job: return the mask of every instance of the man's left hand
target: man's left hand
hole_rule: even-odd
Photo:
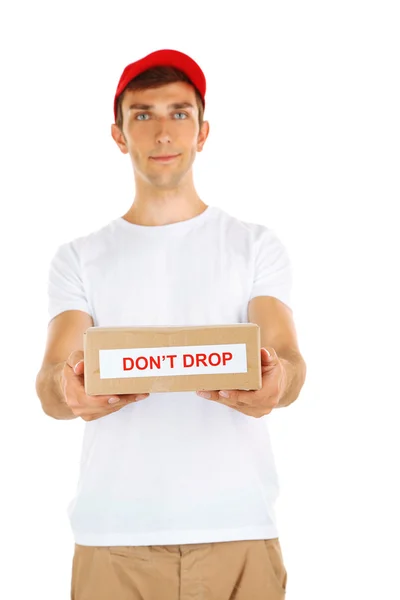
[[[261,348],[261,357],[262,389],[253,391],[236,390],[218,391],[198,391],[197,394],[202,397],[221,403],[233,408],[246,415],[258,418],[268,414],[278,406],[279,402],[285,391],[286,385],[286,371],[281,361],[272,347]]]

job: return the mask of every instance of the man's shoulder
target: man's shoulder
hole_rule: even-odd
[[[61,253],[80,255],[87,249],[99,247],[109,240],[113,234],[116,219],[96,228],[72,237],[59,243],[57,251]]]
[[[244,219],[239,216],[233,214],[223,209],[219,209],[222,218],[232,227],[239,231],[250,234],[252,237],[257,238],[266,234],[269,232],[274,232],[271,228],[264,224],[255,221]]]

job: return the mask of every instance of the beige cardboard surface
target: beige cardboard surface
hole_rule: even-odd
[[[260,328],[251,322],[228,325],[177,327],[91,327],[84,333],[84,377],[86,394],[93,395],[207,390],[234,389],[261,390]],[[213,369],[235,369],[239,363],[245,372],[229,372],[211,373]],[[140,357],[124,350],[143,349]],[[168,354],[166,348],[176,348]],[[157,353],[157,347],[164,350]],[[107,366],[108,362],[116,366]],[[204,347],[198,349],[193,346]],[[174,374],[180,370],[180,374]]]

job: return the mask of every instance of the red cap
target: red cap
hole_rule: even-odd
[[[179,69],[185,73],[199,92],[203,103],[203,107],[205,107],[206,80],[203,72],[197,63],[189,56],[179,51],[167,49],[163,49],[151,53],[139,60],[128,65],[124,70],[119,81],[114,101],[114,116],[116,121],[117,115],[117,99],[124,90],[129,82],[141,73],[152,67],[161,66],[170,66]]]

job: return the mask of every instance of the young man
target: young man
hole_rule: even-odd
[[[206,204],[197,194],[193,181],[192,166],[197,152],[203,151],[210,125],[204,118],[206,79],[198,64],[188,56],[175,50],[159,50],[127,66],[116,89],[111,135],[121,151],[131,157],[135,181],[135,198],[128,212],[95,232],[60,246],[52,259],[49,276],[49,317],[48,340],[36,387],[44,412],[57,419],[83,418],[85,425],[79,488],[68,510],[75,540],[72,574],[72,600],[168,600],[196,598],[207,600],[276,600],[285,596],[287,578],[273,510],[279,486],[268,431],[268,416],[274,408],[288,406],[298,397],[306,376],[306,364],[300,353],[290,305],[291,269],[286,249],[272,230],[265,226],[241,221],[216,206]],[[256,322],[261,328],[262,389],[254,392],[214,390],[201,394],[184,392],[121,396],[86,396],[83,379],[83,332],[90,326],[179,326],[239,323]]]

